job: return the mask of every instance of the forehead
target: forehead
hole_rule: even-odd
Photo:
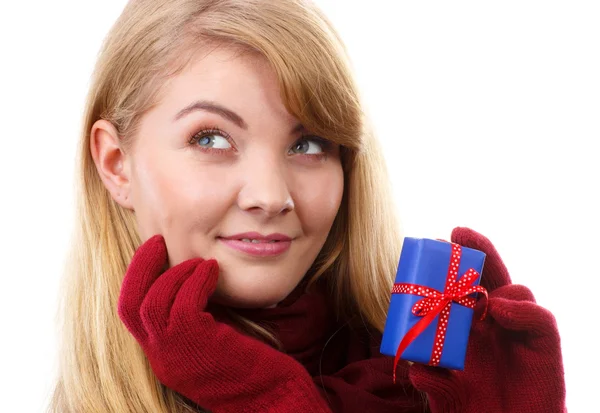
[[[206,100],[215,102],[247,117],[255,118],[274,117],[289,123],[295,122],[295,118],[288,112],[282,100],[277,74],[263,56],[254,52],[242,51],[236,48],[226,47],[215,47],[200,52],[178,73],[170,78],[163,86],[161,97],[158,107],[164,111],[175,114],[185,107],[198,100]]]

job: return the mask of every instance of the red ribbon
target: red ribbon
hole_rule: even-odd
[[[444,344],[448,320],[452,302],[471,308],[475,307],[476,299],[468,296],[479,291],[486,296],[486,306],[482,315],[481,320],[485,318],[487,311],[487,301],[488,295],[486,289],[479,285],[473,285],[480,275],[475,269],[471,268],[457,281],[458,269],[460,264],[462,248],[459,244],[452,243],[452,252],[447,274],[444,292],[442,293],[435,289],[420,285],[405,283],[397,283],[393,285],[392,294],[410,294],[424,297],[415,303],[411,310],[413,314],[422,318],[407,332],[400,343],[395,356],[393,378],[394,384],[396,380],[396,370],[400,357],[405,350],[431,323],[435,317],[439,315],[436,334],[429,364],[435,366],[439,364]]]

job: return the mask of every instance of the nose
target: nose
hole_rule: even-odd
[[[289,211],[293,210],[295,206],[290,191],[284,167],[276,162],[263,158],[243,171],[244,177],[243,179],[244,183],[238,195],[238,205],[242,210],[260,214],[270,218]]]

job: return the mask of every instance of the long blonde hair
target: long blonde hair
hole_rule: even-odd
[[[363,109],[346,49],[331,23],[310,0],[133,0],[128,3],[106,38],[98,58],[86,104],[78,155],[76,221],[61,292],[59,314],[60,332],[59,375],[50,406],[51,412],[119,412],[176,412],[197,411],[178,395],[158,382],[138,344],[121,322],[117,313],[117,303],[123,275],[140,241],[133,211],[123,208],[113,200],[100,179],[90,152],[90,132],[95,120],[106,119],[116,126],[125,151],[130,146],[140,119],[160,98],[162,83],[185,68],[197,51],[209,44],[231,46],[264,56],[276,71],[281,89],[281,97],[288,111],[310,130],[341,145],[345,184],[343,200],[329,236],[311,270],[313,280],[326,274],[332,281],[332,298],[336,312],[343,317],[358,315],[369,324],[381,331],[384,325],[393,279],[400,253],[401,235],[393,204],[383,157]]]

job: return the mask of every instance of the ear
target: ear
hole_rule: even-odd
[[[90,151],[101,179],[114,201],[125,208],[133,210],[130,180],[130,162],[129,155],[122,149],[118,131],[109,121],[103,120],[98,120],[94,124],[91,130],[90,139]]]

